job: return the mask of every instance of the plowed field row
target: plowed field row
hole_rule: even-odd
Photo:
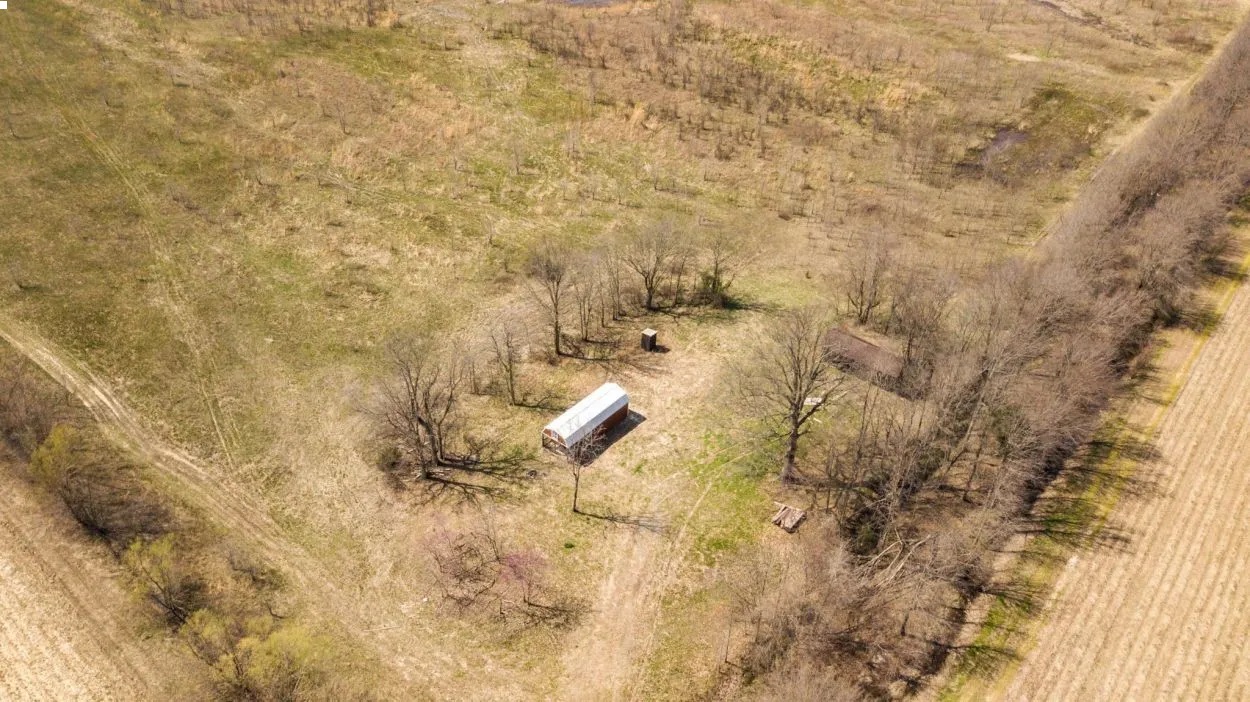
[[[140,618],[114,575],[101,565],[108,561],[66,530],[73,528],[48,515],[46,505],[36,504],[29,489],[0,466],[0,700],[132,700],[165,698],[162,686],[173,681],[170,653],[160,640],[141,640],[135,627]]]
[[[1243,287],[1235,295],[1223,323],[1203,350],[1171,410],[1160,425],[1157,445],[1160,455],[1151,469],[1159,481],[1151,496],[1122,500],[1111,521],[1130,538],[1128,549],[1094,551],[1073,557],[1060,579],[1038,641],[1001,697],[1013,700],[1106,699],[1227,700],[1250,699],[1250,655],[1245,634],[1250,626],[1250,587],[1246,583],[1250,541],[1250,371],[1250,290]]]

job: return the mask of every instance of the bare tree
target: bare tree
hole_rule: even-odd
[[[687,277],[687,271],[696,255],[695,249],[680,242],[669,262],[667,276],[671,283],[673,307],[681,307],[684,303],[684,296]]]
[[[565,246],[549,238],[544,238],[531,253],[529,263],[530,274],[537,285],[535,296],[545,309],[552,329],[554,353],[558,356],[562,355],[562,323],[567,295],[572,282],[572,257]]]
[[[627,239],[620,251],[621,263],[639,276],[643,287],[645,309],[657,310],[656,301],[664,282],[673,273],[673,264],[683,256],[686,249],[681,232],[670,219],[640,229]]]
[[[568,463],[568,469],[573,482],[571,510],[575,515],[580,513],[578,502],[580,487],[580,481],[582,472],[585,466],[585,462],[571,457]]]
[[[518,389],[519,371],[524,359],[527,335],[523,323],[511,316],[502,316],[492,324],[489,335],[491,358],[500,374],[509,403],[515,405],[519,403],[520,397]]]
[[[168,530],[172,522],[171,516],[141,477],[140,467],[130,462],[101,436],[92,430],[81,430],[69,424],[57,424],[32,455],[30,465],[32,474],[40,483],[59,496],[74,518],[89,532],[106,540],[119,552],[137,537],[155,537]]]
[[[426,477],[433,468],[455,464],[449,449],[451,436],[456,423],[461,391],[466,379],[459,361],[451,355],[442,353],[431,341],[423,339],[405,339],[390,343],[388,351],[392,377],[381,385],[376,415],[381,422],[383,436],[395,443],[405,464],[415,466],[421,477]]]
[[[57,423],[72,416],[72,403],[69,395],[59,388],[46,383],[41,383],[37,370],[32,370],[33,366],[15,358],[4,363],[0,370],[0,436],[14,449],[27,457],[45,440]]]
[[[604,242],[596,248],[589,260],[600,289],[600,323],[603,328],[607,326],[609,318],[614,321],[620,319],[625,312],[624,299],[625,287],[622,280],[622,266],[618,248],[610,242]]]
[[[874,313],[886,300],[886,287],[891,265],[893,242],[883,231],[873,231],[861,234],[853,238],[846,255],[840,277],[839,286],[856,321],[860,324],[868,324]]]
[[[523,625],[561,628],[573,624],[584,610],[584,602],[562,594],[548,583],[546,558],[532,549],[510,547],[487,514],[483,513],[483,523],[480,529],[462,533],[440,532],[428,541],[428,550],[434,564],[435,576],[442,588],[445,597],[463,609],[479,606],[501,620],[508,620],[518,616]]]
[[[752,365],[744,374],[744,397],[747,402],[758,404],[763,412],[781,426],[786,448],[781,478],[788,481],[795,478],[797,455],[801,439],[807,433],[810,420],[822,410],[842,385],[844,377],[833,367],[825,339],[829,324],[825,316],[809,308],[787,313],[773,325],[768,341],[757,351]]]
[[[931,375],[946,342],[946,325],[957,285],[952,279],[923,270],[914,264],[899,272],[893,286],[889,315],[886,325],[887,331],[901,337],[903,349],[903,375],[897,389],[904,394],[922,394],[931,380]]]
[[[753,237],[744,232],[731,232],[725,229],[716,228],[703,239],[703,248],[707,255],[706,266],[702,272],[701,291],[708,303],[716,307],[724,307],[728,300],[728,292],[741,268],[746,265],[754,254]]]
[[[565,452],[569,472],[573,480],[572,507],[572,512],[581,514],[578,504],[580,481],[584,468],[602,451],[604,434],[601,430],[597,430],[588,437],[568,448]]]
[[[592,327],[598,310],[602,293],[599,280],[589,260],[585,261],[574,277],[571,286],[571,291],[580,341],[585,342],[590,340]]]

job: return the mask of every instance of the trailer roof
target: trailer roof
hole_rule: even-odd
[[[587,437],[606,420],[621,409],[628,406],[629,397],[620,386],[609,381],[598,388],[548,424],[544,431],[559,437],[565,446],[570,447]]]

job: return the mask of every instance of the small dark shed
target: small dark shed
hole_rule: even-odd
[[[650,328],[642,330],[641,343],[641,348],[646,351],[651,352],[657,350],[658,344],[658,331]]]

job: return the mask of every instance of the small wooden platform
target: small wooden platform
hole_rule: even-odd
[[[772,519],[772,523],[784,529],[789,533],[793,533],[804,519],[806,515],[805,511],[780,503],[773,502],[779,509]]]

